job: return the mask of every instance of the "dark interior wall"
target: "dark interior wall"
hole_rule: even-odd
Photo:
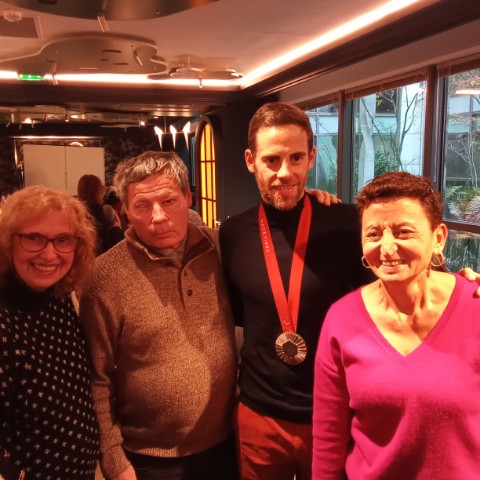
[[[19,183],[18,173],[16,168],[14,150],[14,142],[12,138],[0,136],[0,196],[8,195],[12,193],[16,190]]]
[[[255,111],[265,101],[245,100],[241,102],[228,104],[214,111],[208,116],[214,130],[217,165],[217,218],[221,221],[250,207],[260,200],[254,176],[248,172],[244,159],[244,152],[247,146],[248,124]],[[33,135],[41,137],[54,136],[69,138],[79,136],[99,138],[99,146],[105,147],[105,180],[107,185],[112,184],[112,177],[116,166],[119,162],[148,150],[160,150],[159,141],[152,128],[104,128],[94,125],[52,124],[43,124],[32,127],[27,125],[0,126],[0,195],[11,193],[21,187],[15,164],[14,137]],[[190,167],[191,153],[186,147],[183,135],[178,135],[175,150]],[[173,150],[173,143],[167,134],[163,140],[163,150]]]
[[[208,116],[214,129],[217,167],[217,214],[218,220],[222,221],[229,217],[242,211],[255,204],[260,200],[254,177],[247,170],[244,159],[244,152],[247,147],[248,124],[256,109],[262,104],[257,101],[245,101],[241,103],[230,104],[215,111]]]
[[[22,180],[16,167],[15,156],[14,137],[21,137],[33,135],[40,137],[46,137],[44,141],[53,144],[68,144],[61,140],[79,136],[86,137],[95,137],[98,141],[96,145],[105,148],[105,185],[111,185],[114,172],[118,163],[148,150],[160,150],[158,138],[154,133],[153,128],[148,127],[142,128],[131,127],[123,129],[119,128],[104,128],[94,125],[43,124],[32,127],[28,125],[12,125],[8,127],[0,126],[0,195],[7,195],[22,187]],[[190,168],[190,154],[186,146],[184,136],[178,134],[175,150]],[[163,151],[174,150],[171,136],[166,135],[163,141]],[[46,138],[52,136],[60,138],[53,140]],[[82,143],[82,138],[77,140]]]

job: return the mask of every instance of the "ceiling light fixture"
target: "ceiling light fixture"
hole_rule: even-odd
[[[175,147],[177,131],[173,124],[171,124],[169,128],[170,130],[171,135],[172,133],[173,144],[174,150],[175,148]]]
[[[11,71],[0,71],[0,79],[18,79],[18,75],[17,72]]]
[[[3,18],[7,21],[12,22],[18,22],[22,20],[23,16],[21,12],[15,9],[11,8],[4,10],[3,14]]]
[[[187,148],[188,151],[189,149],[189,143],[188,138],[190,131],[191,123],[189,120],[184,126],[182,129],[182,131],[184,135]]]
[[[474,95],[472,96],[480,95],[480,88],[471,88],[469,89],[462,89],[455,91],[455,94],[460,95]]]
[[[163,134],[164,134],[163,130],[159,127],[158,126],[154,126],[154,131],[157,136],[158,136],[160,149],[163,150],[162,139]]]
[[[105,17],[103,12],[100,12],[97,17],[99,24],[101,29],[104,33],[109,31],[109,28]]]

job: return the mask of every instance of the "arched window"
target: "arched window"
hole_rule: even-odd
[[[197,171],[197,193],[197,208],[205,223],[210,227],[215,228],[217,215],[216,206],[216,162],[213,131],[211,125],[208,121],[204,121],[200,124],[199,131],[199,136],[196,143],[197,147],[196,155]]]

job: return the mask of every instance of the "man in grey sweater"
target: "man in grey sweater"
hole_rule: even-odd
[[[81,321],[91,350],[94,373],[92,387],[101,433],[101,467],[106,479],[127,480],[176,479],[181,480],[233,480],[237,478],[232,423],[237,365],[233,322],[219,257],[217,232],[206,227],[198,227],[188,222],[188,211],[191,201],[187,169],[175,153],[147,152],[118,166],[114,182],[126,209],[131,226],[127,231],[124,240],[97,259],[89,284],[81,296],[80,309]]]

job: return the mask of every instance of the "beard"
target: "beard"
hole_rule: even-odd
[[[292,210],[303,196],[305,191],[306,179],[302,182],[295,184],[292,188],[288,195],[283,195],[275,188],[283,185],[277,181],[273,184],[269,184],[265,182],[256,175],[257,183],[262,199],[268,204],[279,210],[287,211]]]
[[[279,210],[283,210],[287,211],[293,209],[296,205],[298,201],[301,197],[296,195],[292,196],[286,197],[275,192],[272,192],[272,188],[265,188],[260,190],[261,195],[264,201],[268,204]]]

